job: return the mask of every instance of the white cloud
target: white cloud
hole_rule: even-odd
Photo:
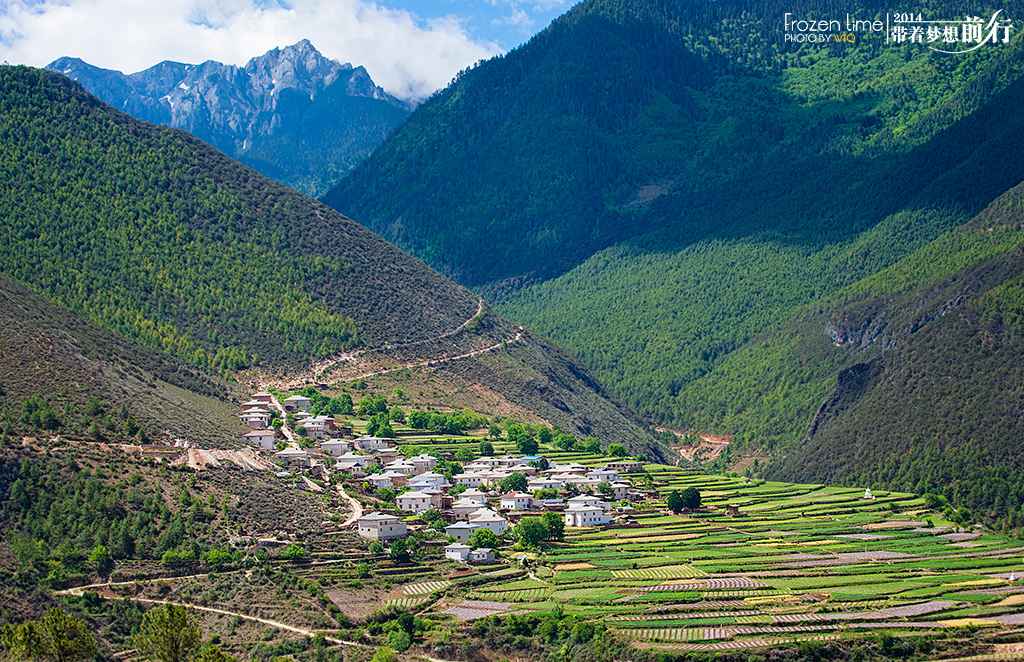
[[[513,8],[511,14],[494,20],[494,24],[498,24],[507,25],[516,27],[525,32],[531,32],[536,22],[523,10],[518,8]]]
[[[241,65],[253,57],[307,38],[326,56],[366,67],[374,81],[398,97],[424,97],[447,84],[457,71],[500,50],[495,44],[473,41],[458,18],[452,15],[423,21],[408,11],[387,8],[366,0],[144,0],[9,0],[0,3],[0,58],[15,64],[43,66],[63,55],[78,57],[91,64],[128,73],[142,70],[164,60],[194,63],[210,60]]]

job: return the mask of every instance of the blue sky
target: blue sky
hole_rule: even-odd
[[[525,2],[517,0],[394,0],[381,3],[390,6],[407,10],[426,18],[438,18],[452,13],[462,19],[469,35],[482,42],[493,42],[506,52],[527,40],[572,6],[572,0],[536,0]]]
[[[308,39],[326,56],[366,67],[374,81],[397,96],[422,98],[448,83],[460,69],[521,44],[571,7],[575,0],[159,0],[0,0],[0,61],[41,67],[62,56],[78,57],[97,66],[133,73],[165,60],[194,63],[212,60],[239,65],[272,49]]]

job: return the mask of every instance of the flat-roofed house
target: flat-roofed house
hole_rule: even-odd
[[[445,534],[461,542],[467,542],[470,538],[473,532],[483,527],[473,523],[465,522],[458,522],[445,527]]]
[[[417,513],[424,512],[431,509],[433,506],[431,502],[431,495],[425,494],[421,492],[412,491],[401,494],[396,498],[396,504],[400,509]]]
[[[500,501],[500,506],[502,509],[519,510],[529,510],[532,506],[533,500],[531,495],[527,493],[517,492],[512,492],[501,496]]]
[[[365,538],[381,541],[407,537],[407,525],[395,516],[378,512],[373,512],[364,516],[357,521],[359,535]]]
[[[610,524],[612,518],[599,506],[577,505],[571,507],[565,511],[564,516],[565,525],[570,527],[601,526]]]
[[[291,412],[308,411],[311,407],[311,400],[305,396],[293,395],[282,401],[282,405],[287,412]]]
[[[243,435],[244,441],[255,445],[265,450],[274,450],[275,446],[275,431],[271,429],[266,429],[262,430],[254,430]]]
[[[288,447],[274,454],[278,461],[289,467],[306,468],[310,467],[310,459],[308,453],[303,449],[292,447]]]

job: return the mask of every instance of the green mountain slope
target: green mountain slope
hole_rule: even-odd
[[[501,296],[516,287],[562,274],[601,249],[658,229],[659,239],[687,245],[710,236],[744,236],[768,230],[811,242],[855,233],[899,208],[915,189],[874,190],[866,186],[895,164],[894,157],[931,136],[1006,84],[1002,76],[981,85],[979,76],[1001,58],[1013,60],[1007,49],[987,48],[965,56],[941,56],[925,48],[888,48],[882,38],[866,38],[856,45],[799,46],[782,41],[782,17],[786,12],[822,16],[835,9],[825,2],[780,3],[591,0],[581,3],[519,49],[464,72],[451,86],[428,100],[373,155],[323,200],[463,283]],[[850,195],[821,196],[821,186],[859,185],[859,201],[879,207],[866,214],[851,214]],[[846,9],[859,17],[885,16],[879,4],[860,2]],[[925,8],[936,14],[960,15],[965,9],[954,2],[932,2]],[[957,95],[977,80],[969,95]]]
[[[325,200],[459,280],[497,298],[499,313],[530,326],[583,359],[613,391],[652,420],[700,430],[757,435],[768,445],[797,443],[825,392],[803,388],[816,366],[796,365],[771,398],[743,406],[711,393],[733,392],[729,382],[757,377],[737,374],[730,355],[823,298],[877,272],[964,223],[1024,177],[1021,99],[1024,40],[987,46],[965,55],[941,55],[921,44],[887,45],[882,35],[864,35],[857,44],[797,45],[782,40],[782,15],[832,17],[832,3],[675,2],[591,0],[580,4],[520,49],[465,72],[452,86],[429,101]],[[930,18],[988,12],[996,8],[932,1],[920,8]],[[842,9],[862,18],[886,18],[880,3],[858,3]],[[1008,16],[1020,13],[1020,3],[1001,4]]]
[[[945,238],[942,253],[923,251],[850,296],[859,300],[833,310],[825,326],[835,359],[844,368],[815,415],[804,440],[782,459],[766,468],[766,474],[792,481],[808,476],[843,484],[900,485],[922,493],[935,492],[989,520],[1000,520],[1018,528],[1024,523],[1022,465],[1016,442],[1024,437],[1024,322],[1024,185],[1004,195],[963,233]],[[943,271],[962,259],[971,265],[912,288],[892,287]],[[820,320],[805,330],[821,332]],[[969,245],[969,250],[956,252],[956,244]],[[960,259],[942,262],[948,254]]]
[[[231,413],[232,401],[242,395],[237,384],[231,384],[161,352],[142,345],[89,321],[39,296],[4,276],[0,276],[0,405],[3,436],[13,435],[15,428],[48,436],[59,433],[68,438],[133,443],[158,440],[172,444],[175,439],[215,443],[222,447],[238,446],[240,435],[247,430]],[[38,406],[29,414],[48,409],[52,414],[42,426],[39,420],[23,420],[27,401]]]
[[[438,359],[447,367],[464,355],[470,361],[486,346],[501,351],[503,340],[526,355],[518,369],[561,377],[550,382],[523,376],[520,391],[492,368],[481,367],[477,375],[484,387],[510,398],[521,391],[533,393],[535,414],[567,431],[586,437],[591,428],[608,432],[602,441],[623,443],[661,457],[656,439],[569,356],[528,333],[516,340],[517,328],[490,312],[477,297],[328,207],[257,174],[182,131],[149,125],[113,110],[59,74],[18,67],[0,67],[0,215],[6,220],[0,235],[0,272],[65,308],[151,348],[162,350],[200,368],[264,381],[303,380],[313,359],[345,363],[346,352],[372,350],[387,364],[391,347],[401,347],[411,360]],[[585,394],[575,410],[550,404],[574,401],[569,392]]]

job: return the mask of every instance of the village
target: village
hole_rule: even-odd
[[[494,564],[495,549],[472,544],[484,540],[497,542],[523,518],[555,512],[565,527],[599,527],[615,524],[630,524],[633,508],[630,503],[657,496],[657,492],[638,490],[627,476],[644,472],[642,462],[626,458],[612,459],[599,467],[574,462],[556,463],[539,454],[529,455],[481,456],[470,461],[458,462],[453,451],[404,456],[398,439],[365,435],[356,437],[353,426],[339,422],[333,415],[313,415],[311,398],[296,393],[279,401],[275,395],[264,390],[242,405],[241,420],[253,429],[242,437],[247,443],[271,454],[281,469],[277,477],[312,476],[328,480],[333,474],[359,480],[369,494],[394,496],[395,510],[412,516],[433,512],[445,525],[438,531],[453,541],[443,549],[446,558],[469,564]],[[354,522],[361,537],[381,543],[408,537],[410,530],[404,518],[390,512],[360,513]],[[276,429],[269,426],[273,420],[288,421]],[[479,530],[487,530],[494,536],[473,536]],[[444,462],[445,474],[435,471]]]
[[[383,597],[385,604],[455,623],[518,613],[544,613],[557,605],[575,613],[600,616],[617,634],[645,646],[695,651],[732,650],[795,642],[826,642],[874,631],[943,634],[964,627],[1012,628],[1020,622],[1019,545],[954,517],[952,507],[937,513],[927,498],[875,489],[770,483],[744,476],[715,476],[629,457],[620,449],[554,443],[517,445],[493,426],[453,437],[397,424],[384,435],[365,434],[376,427],[363,416],[344,418],[314,412],[311,396],[260,393],[244,404],[241,417],[252,429],[243,439],[274,458],[279,478],[303,486],[332,485],[357,508],[348,522],[380,557],[385,544],[404,551],[406,538],[416,537],[421,549],[443,547],[442,563],[409,564],[408,579]],[[530,520],[547,522],[558,533],[533,539],[521,524]],[[467,571],[446,570],[443,561],[458,563]],[[378,569],[384,578],[401,569]]]

